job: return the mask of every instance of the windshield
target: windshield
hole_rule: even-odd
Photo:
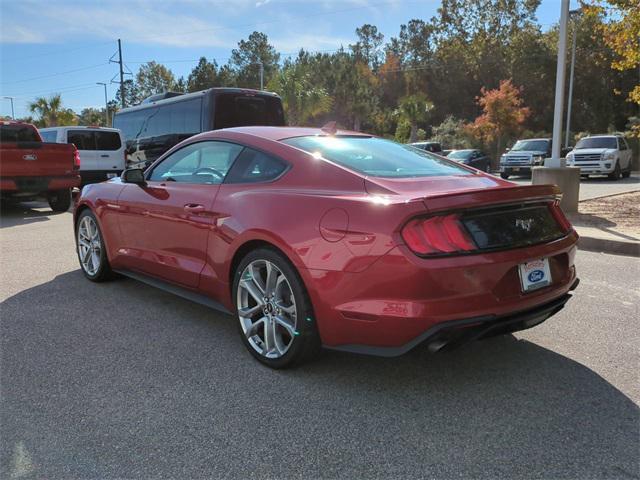
[[[468,175],[472,173],[465,169],[420,149],[375,137],[321,136],[308,136],[285,139],[283,142],[334,162],[367,175],[379,177],[393,177],[398,178],[455,175]]]
[[[30,142],[39,142],[40,140],[34,128],[28,125],[12,124],[0,125],[0,143]]]
[[[470,158],[473,152],[473,150],[457,150],[459,151],[454,151],[448,154],[447,156],[448,158],[465,160],[466,159]]]
[[[602,148],[611,149],[617,149],[617,143],[615,137],[594,137],[590,138],[584,138],[578,141],[574,149],[588,149],[593,148],[598,149]]]
[[[518,140],[511,150],[512,151],[547,151],[549,144],[549,140]]]

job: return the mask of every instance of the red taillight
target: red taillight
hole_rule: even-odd
[[[430,255],[449,254],[461,252],[469,252],[477,249],[475,244],[466,231],[460,222],[459,216],[454,214],[443,216],[438,216],[427,218],[421,218],[412,220],[403,227],[401,234],[408,247],[414,252],[420,255]]]
[[[563,233],[567,233],[573,229],[572,225],[565,215],[560,206],[559,201],[556,201],[549,205],[550,210],[554,218],[563,231]]]
[[[76,148],[74,151],[74,168],[75,170],[79,170],[80,168],[80,155],[78,150]]]

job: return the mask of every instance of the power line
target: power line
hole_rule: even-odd
[[[0,84],[4,85],[9,84],[13,84],[43,79],[75,72],[97,68],[109,64],[108,61],[107,63],[103,63],[95,65],[83,67],[71,70],[41,76],[24,79],[7,82],[0,82]]]
[[[21,62],[24,60],[26,60],[48,56],[55,56],[64,53],[73,52],[86,49],[109,44],[113,44],[113,41],[107,41],[109,42],[104,42],[85,45],[81,47],[76,47],[68,49],[57,50],[39,54],[9,58],[2,57],[0,61],[7,63],[14,63]]]
[[[8,96],[20,97],[24,97],[28,96],[41,94],[46,93],[56,93],[66,91],[73,89],[76,89],[80,87],[85,87],[92,86],[96,83],[95,82],[87,83],[69,86],[57,88],[58,89],[53,89],[25,92],[17,94],[12,94]]]

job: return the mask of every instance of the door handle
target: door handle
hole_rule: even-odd
[[[101,156],[100,154],[101,158],[109,158],[109,155],[107,154],[101,154]]]
[[[187,204],[185,205],[184,206],[184,210],[189,213],[200,213],[205,211],[205,207],[203,205],[199,204]]]

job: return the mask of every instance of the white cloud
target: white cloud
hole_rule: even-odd
[[[75,37],[90,34],[94,37],[108,39],[123,38],[130,42],[172,46],[193,46],[226,47],[234,45],[224,27],[193,15],[168,13],[157,8],[157,4],[144,1],[121,3],[102,3],[62,4],[55,2],[46,3],[25,2],[17,4],[15,15],[3,14],[0,36],[0,43],[53,43],[71,40]]]
[[[302,47],[306,50],[313,51],[336,50],[343,46],[347,48],[350,43],[354,43],[353,39],[340,38],[320,34],[310,33],[298,34],[290,33],[283,37],[270,37],[270,41],[278,51],[288,53],[298,52]]]
[[[255,4],[256,7],[260,7],[265,5],[269,3],[270,3],[271,0],[258,0]]]

